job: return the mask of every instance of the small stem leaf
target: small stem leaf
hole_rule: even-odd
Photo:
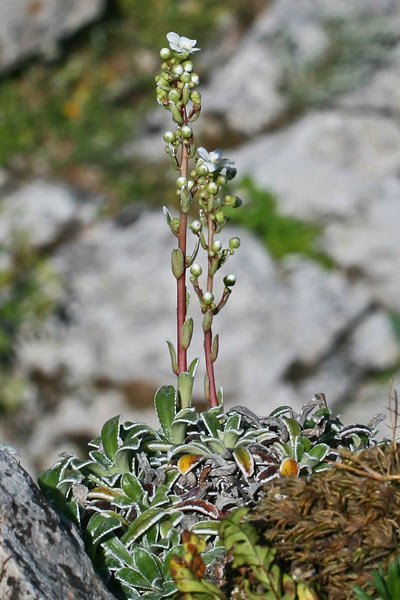
[[[173,344],[170,340],[166,340],[166,342],[167,342],[171,360],[171,365],[173,373],[177,374],[178,376],[178,368],[177,357],[175,349]]]
[[[224,404],[223,387],[220,387],[218,391],[217,397],[218,401],[218,405],[223,408]]]
[[[191,405],[192,392],[193,384],[193,379],[192,375],[188,372],[183,372],[179,374],[177,383],[179,403],[179,406],[183,409],[189,408]],[[191,321],[190,320],[186,321],[187,322]],[[193,325],[193,319],[192,322]]]
[[[181,343],[183,348],[186,350],[189,348],[191,342],[193,331],[193,319],[194,318],[190,317],[184,323],[182,330]]]
[[[215,362],[218,356],[219,346],[219,336],[220,335],[216,334],[213,340],[212,345],[211,359],[214,363]]]
[[[183,275],[184,269],[184,256],[182,252],[179,248],[173,248],[171,255],[171,266],[174,277],[178,279]]]
[[[172,428],[171,430],[172,423],[176,415],[176,389],[172,386],[161,386],[156,392],[154,400],[156,412],[162,429],[164,434],[168,440],[172,441]]]
[[[167,224],[170,228],[171,226],[172,218],[170,213],[167,207],[165,206],[164,205],[163,210],[164,216]]]
[[[212,327],[213,315],[212,311],[208,310],[205,314],[203,320],[203,331],[206,332],[210,331],[211,327]]]
[[[205,398],[209,403],[210,395],[210,384],[208,375],[205,372],[204,379],[204,392]]]
[[[196,373],[199,362],[199,358],[195,358],[190,364],[188,370],[189,372],[192,376],[194,378]]]
[[[116,416],[106,422],[103,426],[101,433],[101,439],[104,451],[107,457],[111,460],[113,460],[118,449],[122,441],[119,436],[120,426],[120,416]]]
[[[190,257],[188,255],[186,258],[186,267],[189,268],[194,262],[196,260],[200,244],[200,240],[198,239],[196,242],[195,247]]]
[[[181,190],[180,203],[181,209],[184,214],[186,214],[190,211],[192,203],[192,195],[187,186],[183,186]]]

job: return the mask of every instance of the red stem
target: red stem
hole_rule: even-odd
[[[204,331],[204,347],[205,353],[206,369],[209,380],[209,394],[210,392],[209,403],[211,408],[218,406],[218,402],[215,383],[215,378],[214,373],[213,362],[211,358],[212,346],[212,330]]]
[[[178,246],[182,253],[184,258],[184,262],[182,275],[177,281],[177,341],[178,375],[183,372],[187,372],[187,352],[183,347],[181,342],[182,336],[182,331],[186,318],[186,250],[187,228],[187,215],[180,209],[180,223],[178,237]],[[186,146],[182,143],[182,150],[180,170],[180,175],[184,177],[188,177],[188,155]],[[186,117],[185,111],[183,116]]]
[[[206,366],[206,370],[209,381],[209,401],[210,407],[218,406],[218,402],[216,390],[215,377],[212,358],[211,359],[212,347],[212,331],[211,328],[209,330],[204,332],[204,345]],[[209,252],[213,243],[214,229],[214,224],[210,217],[208,217],[208,244]],[[213,293],[213,277],[210,273],[211,259],[209,256],[208,263],[207,292]]]

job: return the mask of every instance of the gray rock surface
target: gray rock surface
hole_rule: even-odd
[[[0,238],[6,245],[12,243],[16,237],[22,236],[36,249],[56,244],[64,239],[77,233],[81,228],[93,221],[97,213],[96,204],[91,197],[90,203],[86,201],[65,185],[48,182],[44,180],[35,180],[8,195],[1,204],[0,228]]]
[[[0,546],[0,597],[4,600],[86,600],[90,599],[103,600],[111,600],[115,597],[108,592],[94,571],[91,561],[85,551],[83,542],[76,530],[69,524],[61,520],[45,499],[30,477],[22,468],[11,454],[4,450],[0,450],[0,515],[1,523]]]
[[[0,4],[0,72],[18,64],[25,59],[33,55],[53,53],[56,42],[69,36],[101,15],[105,6],[105,0],[3,0]]]

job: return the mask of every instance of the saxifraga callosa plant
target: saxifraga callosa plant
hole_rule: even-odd
[[[263,486],[274,477],[308,475],[329,468],[328,461],[336,461],[342,448],[354,450],[372,446],[374,425],[345,427],[339,418],[332,418],[323,394],[319,394],[297,414],[287,405],[275,410],[267,417],[258,417],[245,407],[239,406],[223,413],[222,390],[216,391],[214,365],[218,352],[218,336],[212,334],[213,319],[225,306],[235,282],[234,275],[225,275],[223,292],[218,300],[214,295],[214,277],[240,244],[238,237],[231,238],[226,249],[217,237],[227,223],[224,206],[239,207],[242,202],[236,196],[224,195],[224,185],[237,174],[231,161],[223,158],[220,150],[197,149],[191,124],[200,116],[199,76],[194,71],[190,55],[198,51],[196,41],[168,33],[169,47],[161,50],[161,72],[156,77],[157,100],[171,115],[176,130],[164,133],[166,149],[177,172],[177,191],[180,202],[179,217],[172,218],[168,210],[164,210],[167,223],[178,243],[172,251],[171,266],[177,285],[177,349],[168,341],[173,373],[177,376],[177,386],[161,386],[155,394],[155,407],[160,423],[158,431],[143,423],[123,422],[116,416],[103,425],[100,437],[91,441],[88,460],[66,456],[39,477],[40,487],[61,513],[69,517],[81,531],[88,552],[111,591],[124,600],[142,597],[153,600],[179,596],[170,571],[171,558],[184,558],[183,531],[189,530],[204,542],[203,561],[211,578],[223,574],[225,548],[218,534],[219,522],[236,508],[254,506],[263,494]],[[193,329],[193,319],[187,317],[189,294],[186,284],[187,270],[201,309],[206,369],[205,393],[210,409],[198,415],[191,403],[193,380],[198,362],[197,357],[188,365],[187,356]],[[200,248],[207,256],[204,290],[201,281],[202,269],[195,261]],[[195,247],[191,255],[186,254],[188,229],[195,237]],[[196,209],[199,215],[188,224],[189,217]]]

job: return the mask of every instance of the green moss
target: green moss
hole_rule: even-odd
[[[248,200],[239,210],[231,209],[224,209],[232,223],[239,225],[251,231],[260,237],[274,258],[279,259],[291,254],[302,254],[318,262],[326,268],[330,268],[334,265],[331,259],[316,249],[315,245],[320,233],[320,228],[303,222],[297,219],[279,214],[277,207],[277,198],[273,193],[267,190],[257,188],[249,178],[244,178],[239,186]]]
[[[356,88],[371,75],[373,71],[389,60],[389,52],[400,39],[400,32],[390,17],[369,19],[333,19],[326,21],[324,28],[328,38],[328,44],[321,54],[316,58],[303,64],[298,64],[294,47],[291,41],[286,35],[282,35],[279,44],[279,49],[284,67],[284,75],[282,80],[281,91],[286,97],[290,111],[296,113],[309,108],[321,108],[333,103],[337,96]]]

